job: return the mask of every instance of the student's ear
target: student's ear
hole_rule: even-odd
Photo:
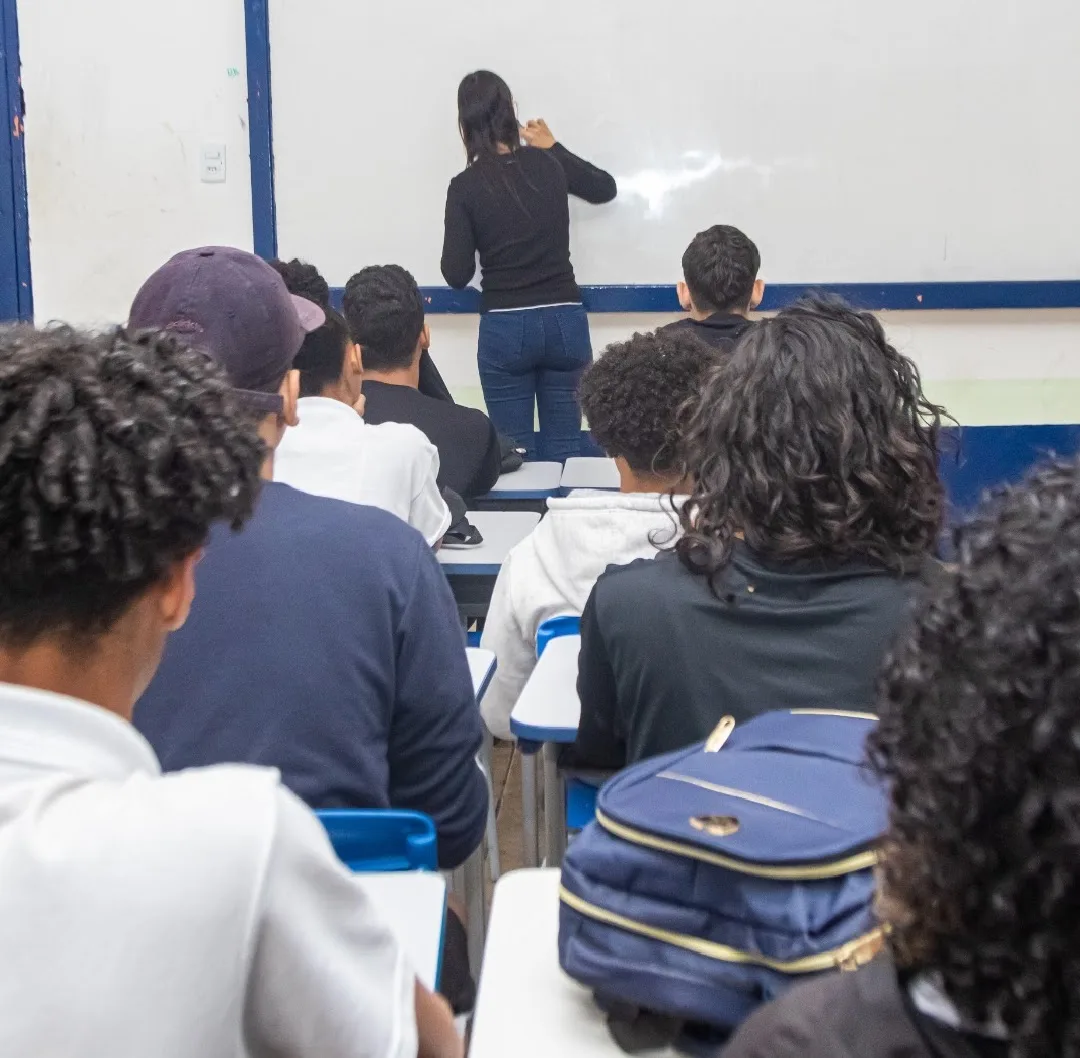
[[[300,374],[298,370],[292,369],[286,373],[279,389],[279,393],[283,401],[283,406],[281,417],[284,426],[293,427],[299,425],[298,406],[300,383]]]
[[[362,350],[360,345],[356,343],[350,343],[349,351],[347,361],[348,370],[353,374],[363,376],[363,367]]]
[[[679,281],[677,284],[677,293],[679,302],[682,309],[687,312],[692,311],[693,305],[689,289],[685,281]]]
[[[762,302],[765,290],[765,281],[759,278],[755,281],[749,307],[749,311],[755,311]]]
[[[163,625],[168,632],[175,632],[183,626],[189,614],[195,595],[195,569],[203,554],[201,549],[172,564],[165,575],[158,598],[158,611]]]
[[[426,321],[421,334],[421,348],[423,352],[430,348],[431,340],[431,335],[430,326]]]

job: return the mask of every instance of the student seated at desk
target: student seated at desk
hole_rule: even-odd
[[[418,532],[377,508],[315,497],[268,479],[252,518],[241,533],[214,530],[199,568],[200,601],[184,629],[173,639],[160,671],[137,706],[135,723],[154,744],[167,770],[229,760],[278,766],[287,785],[315,807],[413,807],[435,818],[442,865],[453,868],[465,860],[482,838],[487,808],[486,782],[473,761],[482,737],[456,606],[437,561]],[[303,338],[284,285],[269,267],[244,251],[213,248],[179,255],[153,275],[138,294],[130,314],[134,325],[168,327],[186,320],[206,350],[222,363],[258,421],[268,451],[262,473],[271,477],[275,449],[295,418],[297,379],[292,364]]]
[[[879,910],[889,926],[890,957],[803,985],[754,1015],[724,1052],[725,1058],[1007,1058],[1075,1054],[1080,1036],[1080,921],[1080,840],[1076,807],[1080,800],[1080,616],[1080,466],[1074,461],[1046,467],[987,507],[960,532],[958,566],[944,573],[883,668],[879,699],[880,724],[870,741],[870,760],[891,791],[890,823],[879,868]]]
[[[306,337],[294,364],[300,373],[300,398],[297,405],[298,424],[285,433],[275,455],[274,478],[310,494],[377,506],[398,516],[419,531],[431,546],[437,545],[451,524],[450,514],[437,483],[439,456],[433,445],[414,426],[399,423],[367,424],[363,417],[363,369],[359,347],[352,342],[344,319],[333,309],[326,310],[326,324]]]
[[[484,733],[473,691],[456,604],[436,558],[422,536],[395,516],[373,507],[312,496],[272,480],[274,452],[295,421],[298,381],[292,365],[304,337],[295,306],[278,274],[251,253],[227,248],[207,248],[179,254],[147,280],[130,310],[133,326],[173,329],[190,336],[225,367],[266,445],[265,481],[253,515],[239,534],[220,526],[212,533],[198,570],[199,601],[185,627],[174,636],[159,671],[138,703],[134,720],[168,770],[235,761],[277,767],[285,784],[314,808],[406,808],[427,813],[436,823],[440,866],[453,869],[465,861],[483,838],[488,806],[486,779],[475,760]],[[455,922],[447,936],[447,945],[465,941]],[[317,317],[307,329],[323,323],[323,312],[301,300]]]
[[[290,261],[273,260],[268,262],[282,277],[291,293],[311,301],[327,312],[331,307],[329,284],[314,265],[294,258]],[[430,354],[426,348],[420,357],[418,386],[419,392],[426,396],[454,404],[453,398]]]
[[[238,1055],[338,1058],[461,1054],[449,1009],[421,986],[355,880],[336,859],[321,825],[270,768],[225,765],[164,776],[153,750],[130,724],[133,704],[154,674],[169,635],[184,624],[195,593],[196,565],[213,523],[239,530],[256,508],[264,447],[219,368],[174,337],[115,330],[95,337],[61,328],[6,328],[0,338],[0,786],[0,1055],[159,1058]]]
[[[420,362],[430,343],[430,331],[426,323],[422,296],[411,274],[397,265],[367,267],[352,277],[346,285],[343,306],[351,335],[361,348],[365,372],[366,421],[370,423],[409,423],[418,428],[438,449],[440,460],[439,484],[468,500],[486,494],[499,478],[503,458],[500,440],[490,419],[481,411],[427,396],[419,390]]]
[[[924,398],[916,366],[890,346],[877,319],[831,299],[801,303],[754,327],[709,377],[684,436],[691,493],[680,513],[684,534],[668,554],[611,570],[600,578],[584,610],[578,684],[582,711],[574,759],[583,766],[614,768],[705,739],[725,714],[742,721],[762,711],[786,708],[873,709],[875,676],[883,654],[906,616],[922,570],[936,546],[945,506],[936,462],[942,409]]]
[[[666,330],[690,330],[718,350],[730,350],[741,335],[753,325],[747,314],[757,308],[764,296],[764,281],[759,278],[760,254],[755,244],[740,230],[728,225],[716,225],[697,235],[685,252],[682,261],[684,277],[677,288],[680,305],[690,315],[667,326]]]
[[[617,463],[621,485],[620,492],[582,490],[548,501],[548,515],[527,538],[510,552],[498,575],[481,643],[497,655],[497,671],[481,705],[486,723],[496,737],[510,738],[509,716],[536,663],[536,637],[539,624],[556,615],[580,613],[598,577],[609,565],[656,557],[659,547],[674,542],[678,529],[676,492],[684,491],[680,449],[680,410],[699,393],[709,370],[716,364],[716,353],[693,334],[679,331],[642,335],[612,346],[584,374],[579,397],[594,439]]]

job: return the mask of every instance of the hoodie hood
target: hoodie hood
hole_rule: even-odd
[[[668,495],[579,490],[564,498],[554,498],[548,501],[548,514],[530,538],[533,570],[523,578],[526,583],[531,581],[536,594],[549,600],[552,605],[562,604],[564,612],[581,612],[598,577],[611,565],[623,565],[639,558],[651,558],[674,542],[679,532],[677,510],[684,498],[676,497],[674,504]]]

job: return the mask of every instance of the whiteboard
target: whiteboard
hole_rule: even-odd
[[[351,0],[269,0],[278,250],[312,260],[336,286],[364,264],[398,262],[411,270],[422,285],[442,285],[439,267],[446,185],[465,163],[456,125],[456,87],[464,72],[489,67],[508,79],[523,118],[544,117],[567,147],[617,176],[620,197],[605,207],[572,203],[572,251],[579,282],[590,284],[668,284],[679,277],[681,255],[694,233],[714,223],[736,224],[758,242],[769,282],[800,284],[1072,279],[1080,277],[1080,7],[1074,0],[813,0],[684,0],[675,6],[642,0],[401,0],[381,4]]]

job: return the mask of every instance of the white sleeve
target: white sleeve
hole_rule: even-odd
[[[413,496],[410,506],[409,523],[423,535],[429,545],[433,547],[439,542],[450,527],[451,515],[437,482],[440,465],[438,450],[425,440],[424,450],[417,458],[414,471]]]
[[[515,613],[512,596],[513,554],[512,550],[501,567],[494,587],[481,639],[481,646],[495,653],[497,661],[496,671],[481,703],[481,711],[487,727],[496,738],[511,739],[510,718],[513,708],[536,664],[535,642],[530,642]]]
[[[383,924],[357,882],[335,856],[324,831],[314,815],[288,791],[280,789],[276,832],[268,863],[261,906],[254,930],[255,943],[245,1008],[245,1033],[249,1054],[263,1058],[416,1058],[418,1044],[415,1017],[415,976],[400,946]]]

